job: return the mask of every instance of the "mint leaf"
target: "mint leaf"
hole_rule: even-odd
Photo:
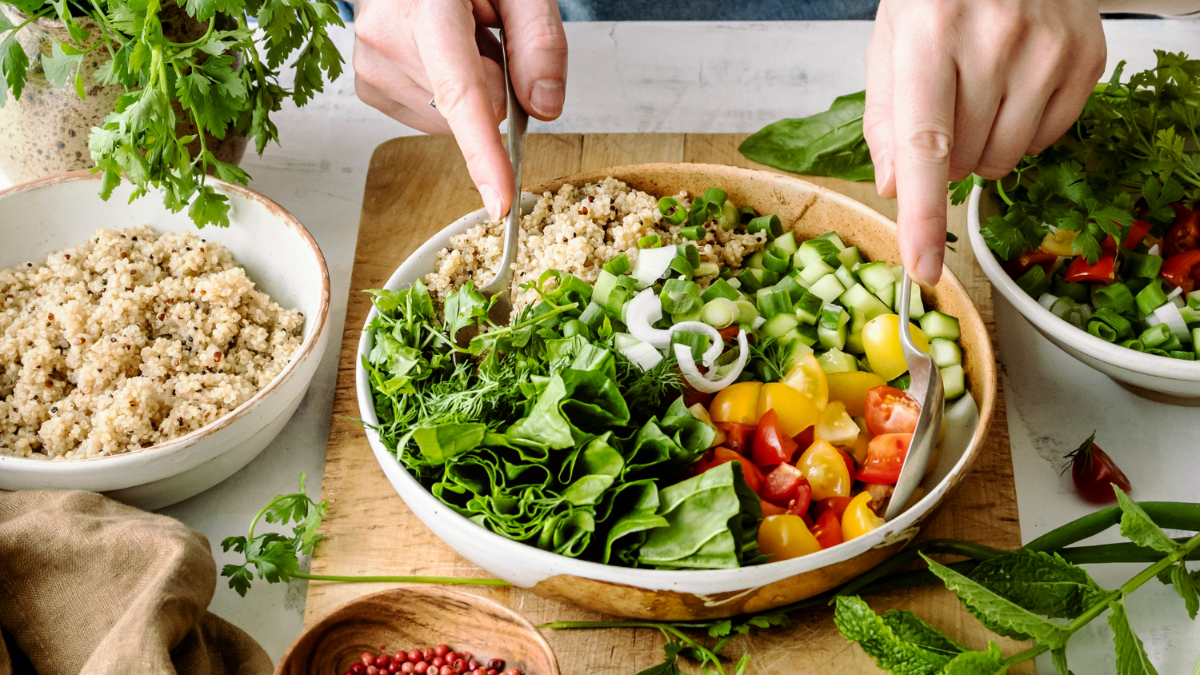
[[[1120,533],[1133,543],[1165,553],[1174,553],[1179,550],[1179,545],[1170,538],[1158,525],[1154,523],[1141,507],[1135,502],[1131,500],[1125,492],[1113,486],[1122,512],[1120,524]]]
[[[934,651],[907,641],[894,631],[883,618],[875,614],[863,599],[853,596],[838,596],[836,600],[834,621],[844,638],[858,643],[865,653],[874,658],[878,667],[895,675],[934,675],[941,672],[953,657],[939,651]],[[943,635],[944,642],[952,642]]]
[[[929,651],[954,656],[965,651],[965,647],[953,641],[947,636],[909,611],[905,610],[888,610],[882,616],[883,623],[895,633],[899,639],[921,647]]]
[[[1056,618],[1073,619],[1100,600],[1105,593],[1089,576],[1085,570],[1064,560],[1056,554],[1019,549],[981,562],[970,574],[970,578],[1004,598],[1038,615]]]
[[[1001,675],[1007,671],[1007,666],[1003,662],[1003,655],[998,646],[993,642],[989,642],[988,651],[975,651],[965,652],[955,657],[943,670],[944,675]]]
[[[1149,659],[1142,642],[1133,631],[1124,608],[1123,601],[1117,600],[1110,604],[1111,611],[1108,621],[1113,630],[1116,654],[1117,675],[1157,675],[1157,671]]]
[[[921,554],[928,564],[930,571],[943,580],[947,588],[957,593],[961,602],[985,622],[993,630],[1012,637],[1028,636],[1055,649],[1065,644],[1067,637],[1058,626],[999,595],[967,577]]]
[[[1170,576],[1171,582],[1177,593],[1185,600],[1185,606],[1190,618],[1194,620],[1200,607],[1200,596],[1197,592],[1196,583],[1197,579],[1188,573],[1183,561],[1182,561],[1171,569]]]
[[[1068,665],[1066,652],[1066,648],[1059,648],[1052,651],[1051,655],[1053,664],[1057,675],[1071,675]]]

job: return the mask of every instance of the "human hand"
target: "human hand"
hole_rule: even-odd
[[[523,108],[540,121],[558,118],[563,106],[567,65],[567,44],[556,0],[360,0],[357,4],[354,57],[355,85],[360,99],[407,126],[430,133],[454,135],[490,216],[498,220],[509,210],[515,191],[511,165],[497,126],[506,114],[501,45],[487,28],[503,26],[506,32],[514,89]]]
[[[876,183],[880,196],[898,199],[898,229],[902,259],[911,277],[923,284],[934,284],[940,278],[945,246],[947,180],[961,180],[971,173],[995,180],[1007,175],[1025,154],[1035,155],[1060,138],[1077,118],[1105,67],[1106,47],[1096,0],[882,0],[867,52],[867,81],[864,132],[876,170]]]

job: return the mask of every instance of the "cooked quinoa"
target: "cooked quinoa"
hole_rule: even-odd
[[[556,192],[545,192],[532,211],[521,219],[520,245],[514,268],[514,301],[519,306],[534,296],[523,297],[518,289],[521,284],[535,280],[546,270],[553,269],[572,274],[591,284],[595,281],[604,264],[623,252],[636,263],[639,239],[657,233],[664,245],[691,243],[697,246],[702,262],[716,263],[720,267],[738,268],[744,258],[765,245],[766,233],[728,232],[710,224],[702,241],[685,240],[679,234],[680,226],[666,222],[657,209],[658,197],[633,189],[617,179],[607,178],[602,181],[581,186],[564,185]],[[503,252],[504,221],[487,221],[451,238],[450,246],[438,252],[438,269],[426,277],[426,284],[435,296],[444,296],[471,279],[480,287],[493,279]],[[690,200],[684,191],[674,197],[690,209]],[[700,286],[707,286],[716,276],[696,278]]]
[[[31,458],[76,459],[119,454],[155,445],[201,428],[242,404],[278,375],[301,343],[302,313],[284,309],[255,287],[225,247],[190,233],[157,233],[145,226],[118,231],[101,230],[81,246],[49,254],[44,261],[0,271],[0,454]]]

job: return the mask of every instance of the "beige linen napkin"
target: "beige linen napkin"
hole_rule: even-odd
[[[272,672],[271,660],[256,642],[239,629],[207,611],[218,578],[207,538],[170,518],[137,510],[93,493],[69,491],[0,492],[0,633],[0,675],[35,673],[39,675],[98,675],[179,673],[183,675],[258,675]]]

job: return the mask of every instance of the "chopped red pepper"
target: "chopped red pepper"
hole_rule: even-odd
[[[1151,228],[1150,223],[1137,219],[1131,227],[1122,244],[1122,247],[1127,250],[1133,250],[1142,242],[1149,232]]]
[[[1197,267],[1200,263],[1200,249],[1193,249],[1169,257],[1164,261],[1161,271],[1161,276],[1170,283],[1183,289],[1185,293],[1191,292],[1195,286],[1194,274]]]
[[[1170,258],[1179,254],[1196,249],[1200,246],[1200,212],[1190,210],[1178,203],[1173,203],[1176,213],[1174,223],[1163,240],[1163,258]]]
[[[1095,264],[1088,264],[1086,257],[1078,256],[1072,261],[1065,274],[1064,278],[1065,282],[1094,282],[1111,283],[1115,278],[1115,252],[1104,252],[1099,258]]]
[[[1018,278],[1035,265],[1041,265],[1048,271],[1049,266],[1055,262],[1058,257],[1056,254],[1038,249],[1034,249],[1023,254],[1017,258],[1006,262],[1004,265],[1007,271],[1014,279]]]

